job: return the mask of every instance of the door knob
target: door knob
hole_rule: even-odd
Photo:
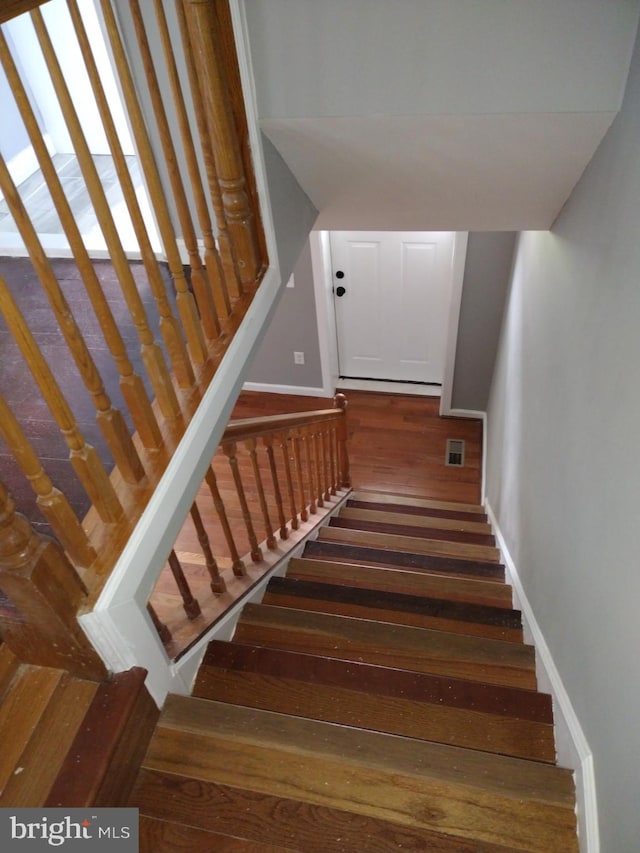
[[[342,270],[338,270],[335,275],[337,279],[340,279],[344,278],[344,273]]]
[[[335,292],[338,297],[342,297],[346,292],[346,288],[342,286],[338,286],[335,291]]]

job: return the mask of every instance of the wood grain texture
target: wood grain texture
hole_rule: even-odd
[[[453,601],[463,601],[511,609],[513,592],[506,585],[487,580],[470,577],[430,574],[423,570],[389,566],[378,566],[364,563],[333,561],[329,559],[315,559],[311,557],[291,558],[288,565],[287,577],[323,582],[338,583],[357,588],[385,590],[414,595],[422,595],[446,598]]]
[[[497,684],[536,689],[534,651],[532,647],[501,641],[430,630],[270,606],[247,604],[244,609],[234,636],[239,641],[293,650],[410,669]]]
[[[442,517],[425,513],[421,514],[413,514],[404,512],[402,507],[396,507],[390,510],[381,510],[369,508],[366,504],[362,507],[355,504],[366,503],[349,500],[347,506],[341,510],[339,517],[359,520],[378,521],[384,523],[398,524],[420,528],[429,528],[449,531],[468,532],[483,534],[491,534],[491,526],[486,522]]]
[[[212,700],[248,707],[256,708],[349,726],[361,728],[521,758],[555,763],[555,750],[552,726],[468,710],[423,703],[400,696],[377,695],[371,690],[367,692],[257,672],[235,671],[209,666],[206,684],[202,672],[199,679],[198,694]]]
[[[368,540],[363,536],[359,544],[341,541],[335,536],[338,531],[330,533],[324,528],[317,540],[308,542],[303,555],[315,558],[326,557],[330,559],[344,559],[350,562],[362,562],[366,564],[394,566],[418,571],[422,570],[432,573],[442,573],[455,575],[483,577],[487,580],[504,581],[504,568],[501,564],[436,554],[420,553],[413,551],[382,548],[368,544]]]
[[[265,844],[260,840],[235,838],[174,822],[142,816],[139,825],[140,834],[139,839],[140,853],[179,853],[184,850],[188,853],[259,853],[294,853],[295,848]]]
[[[572,773],[547,765],[371,732],[352,729],[261,711],[238,708],[190,698],[171,697],[145,760],[145,768],[162,773],[190,775],[201,780],[333,808],[347,808],[356,814],[387,820],[405,827],[476,839],[484,843],[507,844],[523,850],[565,853],[576,850]]]
[[[513,848],[500,844],[471,841],[460,837],[446,836],[415,826],[407,827],[391,821],[353,813],[323,804],[318,805],[261,793],[246,789],[189,779],[178,775],[169,776],[145,770],[141,775],[134,802],[142,805],[146,812],[168,819],[179,820],[181,815],[191,824],[215,831],[244,836],[260,844],[267,842],[279,843],[302,853],[356,853],[365,842],[367,853],[388,853],[393,850],[409,850],[413,853],[517,853]],[[240,813],[243,817],[241,830],[237,818]],[[147,853],[157,853],[154,847]],[[215,846],[206,850],[218,851]]]
[[[297,579],[276,577],[270,581],[262,601],[266,604],[368,619],[377,619],[381,621],[518,642],[523,640],[520,613],[512,610],[405,594],[366,589],[353,589],[346,585],[337,585]]]
[[[110,806],[125,805],[139,766],[154,728],[159,712],[144,686],[145,671],[137,668],[114,676],[110,682],[100,685],[63,763],[45,804],[50,807]]]

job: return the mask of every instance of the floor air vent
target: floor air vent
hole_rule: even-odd
[[[445,464],[448,466],[463,467],[465,459],[465,443],[463,440],[447,439]]]

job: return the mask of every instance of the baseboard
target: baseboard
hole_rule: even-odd
[[[321,387],[298,386],[251,382],[244,382],[242,390],[278,394],[302,396],[308,396],[327,397],[326,391]]]
[[[573,770],[575,778],[578,828],[579,833],[580,853],[600,853],[599,827],[593,755],[544,637],[522,584],[517,568],[507,546],[490,503],[485,499],[484,504],[505,564],[507,579],[514,589],[514,604],[522,613],[525,640],[535,646],[537,675],[540,689],[551,694],[553,702],[558,764]]]
[[[382,393],[410,395],[414,396],[435,397],[441,397],[441,387],[438,385],[432,385],[410,382],[404,382],[377,380],[359,379],[338,378],[335,383],[337,389],[370,391]]]

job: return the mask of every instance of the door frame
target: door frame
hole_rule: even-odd
[[[329,232],[325,230],[312,230],[309,236],[319,339],[323,394],[330,397],[340,385],[338,363],[338,353]],[[468,237],[468,232],[455,232],[451,270],[451,283],[444,376],[440,396],[440,415],[450,415],[461,301]],[[416,386],[411,384],[363,382],[360,387],[399,393],[416,393]],[[351,388],[357,383],[350,381]]]

